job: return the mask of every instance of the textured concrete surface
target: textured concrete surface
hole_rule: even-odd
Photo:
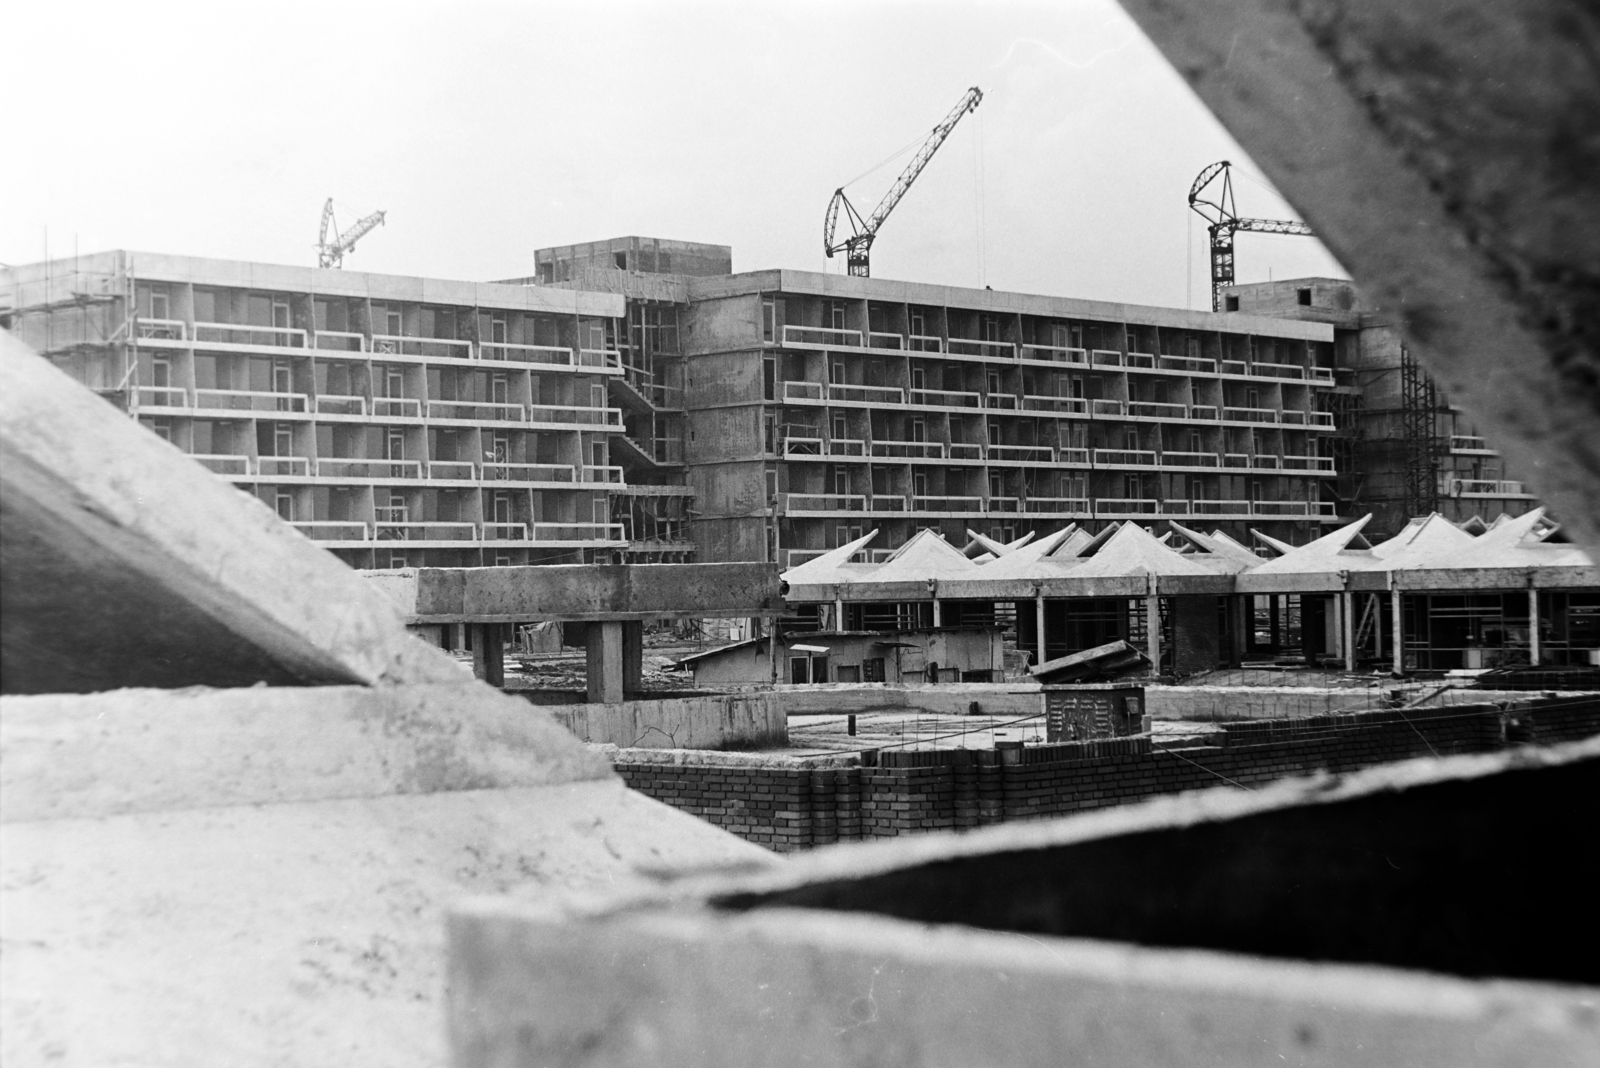
[[[1286,5],[1268,0],[1121,0],[1127,10],[1336,255],[1382,314],[1395,319],[1429,371],[1588,548],[1600,546],[1600,205],[1600,78],[1596,74],[1600,18],[1593,6],[1554,0],[1497,3],[1445,0],[1401,4],[1372,0]]]
[[[1538,939],[1461,870],[1508,843],[1476,833],[1488,811],[1502,823],[1521,819],[1496,791],[1523,788],[1506,776],[1534,776],[1570,797],[1587,793],[1600,745],[1592,741],[1548,751],[1411,762],[1336,780],[1302,780],[1255,792],[1209,791],[1071,819],[820,850],[761,875],[693,879],[665,895],[529,907],[506,901],[472,902],[450,917],[450,1017],[457,1065],[883,1065],[1419,1065],[1593,1065],[1600,1061],[1600,991],[1591,986],[1444,975],[1386,965],[1317,963],[1181,939],[1196,914],[1252,932],[1252,914],[1293,941],[1326,934],[1301,914],[1334,903],[1339,934],[1360,936],[1362,916],[1381,917],[1390,928],[1429,918],[1414,906],[1466,910],[1500,925],[1472,929],[1525,964],[1553,962],[1594,975],[1592,962],[1562,939]],[[1321,858],[1323,838],[1273,833],[1263,820],[1294,827],[1307,819],[1344,828],[1338,846],[1359,849],[1376,825],[1399,847],[1404,886],[1454,885],[1447,902],[1386,889],[1396,864],[1369,849],[1358,865]],[[1571,852],[1546,847],[1561,833],[1553,823],[1514,844],[1543,881],[1570,901],[1583,882]],[[1340,878],[1300,885],[1316,873],[1352,872],[1363,892],[1340,904]],[[1148,933],[1130,945],[1126,928],[1179,916],[1179,935]],[[1149,861],[1150,878],[1113,864],[1118,878],[1101,878],[1108,847],[1123,862]],[[1477,949],[1447,923],[1421,922],[1449,947]],[[1363,818],[1372,805],[1411,817],[1387,828]],[[1505,868],[1486,874],[1498,894],[1522,876]],[[1593,929],[1592,918],[1563,917],[1562,930]],[[1430,831],[1452,813],[1448,848]],[[1490,805],[1458,806],[1466,794]],[[1261,865],[1268,854],[1297,862]]]
[[[392,605],[331,555],[282,522],[269,508],[225,482],[0,331],[0,672],[5,692],[87,692],[127,686],[306,684],[454,681],[450,659],[409,637]]]
[[[787,718],[776,695],[770,693],[705,696],[672,699],[552,706],[544,711],[583,741],[628,747],[713,750],[734,747],[769,747],[787,745]]]
[[[138,691],[0,698],[0,934],[6,950],[0,957],[0,1060],[8,1065],[439,1065],[446,1061],[440,1008],[442,911],[465,893],[613,892],[661,869],[771,863],[770,854],[624,788],[604,759],[526,703],[462,679],[454,686]]]

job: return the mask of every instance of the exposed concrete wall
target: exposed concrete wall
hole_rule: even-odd
[[[1385,707],[1389,688],[1146,686],[1146,713],[1159,720],[1217,721],[1298,717],[1336,712],[1372,711]],[[1491,704],[1523,705],[1540,695],[1526,691],[1488,691],[1456,686],[1430,695],[1426,688],[1411,686],[1400,690],[1402,703],[1417,700],[1425,707]],[[1588,696],[1574,693],[1573,698]]]
[[[766,693],[720,695],[661,700],[627,701],[611,704],[590,703],[554,706],[545,711],[583,741],[629,747],[672,749],[706,749],[778,747],[788,742],[786,714],[775,694]]]
[[[1000,716],[1043,715],[1043,696],[1038,684],[971,683],[930,686],[898,686],[890,684],[779,686],[774,691],[784,712],[789,715],[844,713],[889,710],[915,710],[948,715],[968,714],[976,702],[982,714]]]

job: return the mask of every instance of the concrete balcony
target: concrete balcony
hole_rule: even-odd
[[[1453,454],[1462,455],[1499,456],[1498,452],[1490,447],[1483,437],[1470,435],[1452,435],[1449,439],[1449,451]]]
[[[290,523],[294,528],[313,541],[364,544],[372,541],[372,530],[368,523],[357,521],[343,521],[323,520],[321,521],[298,521]]]
[[[1127,415],[1148,418],[1184,420],[1189,419],[1189,406],[1182,404],[1146,401],[1129,401],[1126,406]]]
[[[136,317],[133,328],[133,337],[139,346],[171,347],[188,348],[188,324],[183,320]]]
[[[1215,469],[1221,466],[1221,461],[1217,453],[1170,451],[1162,451],[1160,458],[1160,465],[1170,467],[1193,468],[1204,468]]]
[[[833,348],[843,347],[858,348],[865,348],[865,339],[862,331],[835,328],[785,325],[782,330],[782,343],[787,347]]]
[[[375,397],[372,403],[372,413],[375,418],[407,418],[420,420],[424,417],[423,404],[418,398],[396,397]]]
[[[1009,342],[959,338],[949,338],[946,343],[946,351],[951,354],[983,357],[987,359],[1014,359],[1017,354],[1016,346]]]
[[[479,354],[482,361],[514,363],[541,368],[573,368],[579,366],[578,357],[573,349],[565,347],[499,342],[479,342]]]
[[[222,389],[195,389],[192,395],[192,407],[197,412],[221,412],[231,414],[239,412],[259,412],[280,415],[309,415],[312,407],[309,395],[301,393]]]
[[[1126,367],[1138,369],[1157,369],[1157,358],[1154,354],[1131,351],[1125,354],[1124,363]]]
[[[1088,516],[1092,514],[1091,500],[1084,498],[1035,497],[1030,497],[1022,502],[1022,511],[1026,514],[1056,516]]]
[[[339,331],[314,331],[311,346],[318,351],[364,354],[369,351],[368,340],[364,334]]]
[[[242,455],[220,454],[190,454],[192,458],[216,474],[226,476],[248,476],[251,472],[250,457]]]
[[[258,456],[255,462],[256,474],[261,477],[295,477],[310,478],[312,469],[311,465],[312,461],[307,457],[295,456]]]
[[[947,446],[940,442],[885,440],[874,440],[869,447],[871,457],[929,459],[942,459],[947,457]]]
[[[1080,348],[1049,346],[1033,344],[1023,344],[1020,348],[1022,362],[1028,363],[1085,367],[1089,365],[1089,355],[1087,350]]]
[[[273,350],[309,348],[308,333],[305,329],[247,324],[239,324],[195,321],[193,325],[194,347],[214,350],[270,354],[276,354]]]
[[[1202,374],[1213,375],[1218,372],[1217,360],[1203,358],[1162,355],[1157,358],[1157,369],[1190,374]]]
[[[501,402],[457,401],[430,401],[426,405],[426,417],[430,420],[448,420],[478,422],[507,422],[522,423],[528,421],[528,407],[521,404]]]
[[[914,388],[909,391],[908,398],[910,404],[933,407],[958,408],[979,408],[983,406],[981,395],[975,392],[918,389]]]
[[[1281,459],[1280,470],[1287,472],[1301,472],[1333,474],[1335,471],[1333,458],[1329,457],[1302,455],[1284,455]]]
[[[1080,398],[1043,395],[1024,395],[1021,399],[1020,410],[1026,412],[1033,411],[1056,414],[1084,416],[1088,414],[1089,405],[1087,400]]]
[[[1090,354],[1091,365],[1095,367],[1124,367],[1123,355],[1120,351],[1112,350],[1092,350]]]
[[[1130,498],[1096,498],[1094,502],[1094,514],[1099,517],[1140,516],[1153,516],[1159,514],[1161,502],[1154,499]]]
[[[1156,466],[1158,462],[1157,453],[1152,450],[1120,450],[1092,449],[1093,462],[1095,466],[1105,466],[1126,467],[1130,466],[1147,467]]]
[[[333,415],[366,418],[368,410],[367,400],[364,396],[325,394],[319,394],[315,397],[314,410],[317,415]]]
[[[973,496],[948,496],[914,495],[909,498],[913,512],[966,513],[982,513],[984,509],[984,498]]]
[[[367,480],[385,480],[402,479],[419,481],[423,479],[423,462],[416,460],[373,458],[319,458],[308,475],[314,473],[317,477],[330,479],[351,478]]]
[[[481,465],[483,481],[519,485],[553,485],[563,487],[576,485],[579,481],[578,468],[574,465],[513,463],[505,462],[486,462]]]
[[[1446,477],[1439,480],[1439,492],[1442,496],[1478,498],[1516,498],[1533,499],[1533,495],[1526,492],[1524,484],[1514,480],[1491,480],[1450,478]]]
[[[1018,462],[1036,464],[1049,464],[1055,462],[1055,450],[1048,446],[1024,445],[998,445],[992,444],[987,447],[987,458],[992,462]]]
[[[821,494],[790,493],[782,495],[783,513],[795,517],[858,514],[866,511],[867,496],[860,494]]]
[[[398,355],[429,358],[440,358],[458,360],[471,360],[473,356],[472,342],[466,340],[444,339],[432,339],[400,335],[372,334],[370,351],[375,355]]]

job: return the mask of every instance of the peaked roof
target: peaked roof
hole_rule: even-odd
[[[1422,519],[1414,519],[1397,535],[1372,547],[1371,554],[1378,563],[1366,565],[1370,570],[1395,570],[1419,567],[1450,567],[1477,543],[1476,538],[1436,512]]]
[[[1058,566],[1042,569],[1040,563],[1042,559],[1055,556],[1057,550],[1064,550],[1078,537],[1087,540],[1088,536],[1073,523],[1061,530],[1013,550],[1004,556],[983,565],[978,577],[1000,579],[1022,579],[1036,577],[1043,572],[1053,575],[1062,573],[1062,568]],[[1063,563],[1070,563],[1077,551],[1067,552]]]
[[[1215,571],[1197,563],[1165,545],[1145,529],[1132,522],[1125,522],[1089,556],[1070,570],[1071,577],[1122,577],[1142,574],[1169,575],[1214,575]]]
[[[1035,533],[1031,531],[1021,537],[1009,542],[1003,542],[993,539],[974,531],[969,528],[966,532],[970,540],[968,544],[963,550],[964,554],[970,553],[975,558],[986,552],[997,558],[1003,556],[1033,540]],[[975,548],[980,549],[978,553],[971,552]]]
[[[863,573],[863,568],[868,565],[850,565],[851,558],[878,535],[878,530],[874,529],[862,537],[789,569],[781,574],[780,579],[791,586],[800,585],[822,585],[853,581]]]
[[[978,573],[981,566],[968,559],[961,551],[952,546],[934,529],[923,529],[896,550],[879,566],[855,581],[868,583],[919,581],[933,579],[967,577]]]
[[[1189,529],[1174,521],[1169,521],[1170,527],[1202,552],[1187,557],[1215,571],[1225,573],[1234,573],[1259,566],[1261,558],[1234,540],[1218,532],[1208,535]]]
[[[1251,569],[1251,574],[1297,574],[1362,569],[1370,562],[1370,555],[1366,551],[1348,552],[1348,546],[1373,517],[1369,514],[1299,547],[1288,547],[1283,555]],[[1271,544],[1271,540],[1253,531],[1259,537]]]
[[[1549,532],[1541,528],[1548,523],[1544,515],[1544,508],[1540,507],[1518,517],[1504,519],[1474,539],[1472,545],[1440,562],[1416,565],[1424,567],[1469,569],[1514,567],[1518,568],[1567,565],[1590,566],[1594,562],[1584,552],[1569,544],[1544,542],[1544,536]]]

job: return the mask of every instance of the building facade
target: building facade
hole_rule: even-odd
[[[1338,378],[1329,396],[1338,426],[1329,439],[1339,476],[1330,488],[1341,515],[1373,514],[1372,532],[1383,535],[1398,533],[1412,517],[1438,512],[1457,524],[1477,516],[1489,523],[1501,515],[1520,516],[1538,505],[1537,499],[1513,476],[1467,414],[1450,403],[1406,349],[1394,318],[1368,305],[1350,281],[1326,278],[1304,278],[1229,287],[1224,293],[1224,306],[1231,312],[1328,323],[1334,330]]]
[[[631,499],[618,444],[624,433],[623,411],[612,399],[625,375],[624,301],[613,294],[460,282],[124,252],[6,270],[0,316],[20,338],[160,435],[262,501],[306,534],[356,567],[457,566],[587,561],[658,553],[650,542],[676,539],[677,531],[636,530],[625,519]]]

